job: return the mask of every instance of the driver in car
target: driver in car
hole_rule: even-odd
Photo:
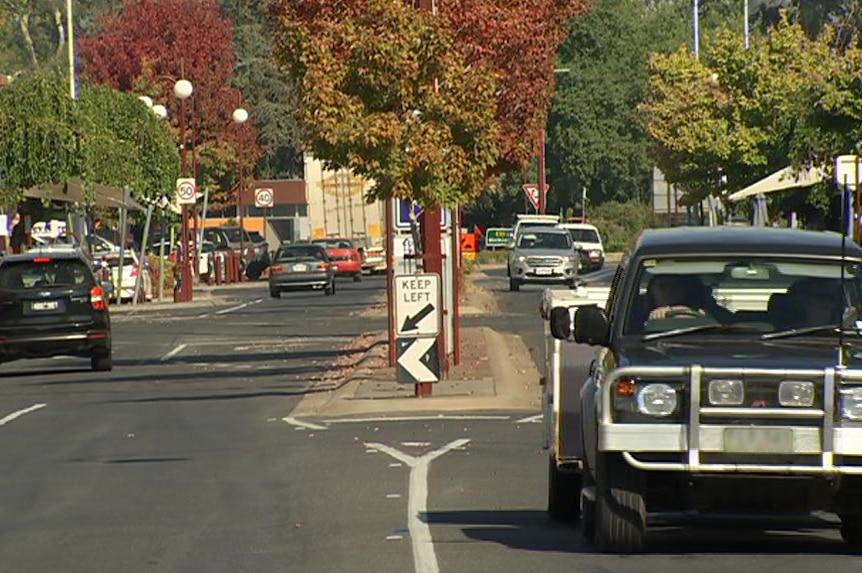
[[[647,292],[652,308],[648,316],[649,320],[680,317],[692,317],[705,316],[706,312],[698,303],[698,289],[700,285],[695,284],[696,277],[674,275],[656,275],[650,281],[647,288]]]

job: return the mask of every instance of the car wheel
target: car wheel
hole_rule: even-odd
[[[270,294],[271,298],[279,299],[280,297],[280,291],[279,291],[276,289],[270,289]]]
[[[91,368],[95,371],[112,371],[113,366],[112,354],[110,350],[105,354],[93,355],[91,358]]]
[[[518,280],[514,278],[510,278],[510,285],[509,290],[515,292],[519,291],[520,287],[520,284]]]
[[[353,281],[356,282],[361,282],[362,280],[362,274],[361,272],[353,275]]]
[[[581,475],[577,473],[560,471],[557,465],[555,457],[552,453],[549,457],[548,486],[548,511],[551,518],[556,521],[563,522],[576,522],[579,516],[579,498],[581,487]]]
[[[334,278],[329,284],[325,287],[324,292],[325,295],[334,295],[336,291],[335,282]]]
[[[644,477],[642,472],[632,467],[617,453],[600,453],[596,457],[596,493],[595,530],[596,543],[602,551],[608,553],[631,554],[644,552],[646,544],[646,506],[644,496]]]

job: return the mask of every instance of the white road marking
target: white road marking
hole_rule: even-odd
[[[386,536],[386,540],[399,540],[403,539],[403,536],[399,535],[388,535],[390,536]]]
[[[324,430],[329,429],[325,426],[308,422],[305,422],[292,417],[285,417],[281,419],[287,423],[291,425],[295,426],[299,429]]]
[[[253,303],[248,302],[242,304],[215,312],[216,315],[222,315],[242,309],[248,306]]]
[[[516,424],[527,423],[541,423],[543,418],[543,414],[539,414],[527,417],[515,421]]]
[[[460,448],[469,443],[469,439],[463,438],[452,442],[438,449],[419,457],[415,457],[383,444],[377,443],[365,443],[366,447],[373,448],[389,455],[410,467],[408,503],[408,524],[412,545],[414,561],[414,568],[416,573],[439,573],[439,569],[430,528],[425,519],[427,512],[428,484],[428,475],[431,462],[449,451]]]
[[[399,463],[391,463],[390,462],[389,467],[394,468],[399,467],[403,467],[403,464]]]
[[[396,416],[388,417],[347,418],[331,419],[324,420],[325,423],[330,424],[367,423],[392,422],[428,421],[437,420],[474,420],[478,421],[487,420],[509,420],[511,416],[501,415],[450,415],[440,414],[438,415]]]
[[[38,403],[28,407],[14,412],[0,419],[0,426],[3,426],[12,421],[24,415],[29,413],[40,409],[48,405],[44,403]]]
[[[401,442],[401,445],[407,447],[426,447],[431,445],[430,442]]]
[[[179,344],[169,352],[160,358],[160,361],[164,362],[169,360],[179,353],[189,345],[186,344]]]
[[[399,499],[402,497],[401,494],[387,494],[386,497],[388,499]]]

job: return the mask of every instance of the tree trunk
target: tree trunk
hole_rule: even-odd
[[[29,11],[17,16],[19,28],[24,38],[26,47],[32,63],[34,67],[38,65],[38,59],[36,54],[34,45],[29,28],[29,19],[30,15]]]
[[[63,49],[66,44],[66,36],[62,13],[59,9],[55,9],[54,14],[55,25],[57,26],[58,38],[56,50],[56,56],[59,60],[63,54]]]

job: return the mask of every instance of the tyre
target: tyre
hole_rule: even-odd
[[[584,457],[583,462],[581,491],[580,494],[580,526],[581,532],[585,539],[591,543],[595,543],[596,503],[596,492],[595,483],[588,465],[587,458]]]
[[[112,354],[110,350],[108,350],[107,354],[94,354],[91,358],[91,368],[95,371],[111,371],[113,366]]]
[[[520,284],[518,280],[514,278],[510,278],[510,283],[509,290],[513,292],[517,292],[520,288]]]
[[[334,279],[325,287],[324,292],[325,295],[331,295],[335,294],[336,290],[335,284],[335,280]]]
[[[361,282],[362,280],[362,274],[361,272],[353,275],[353,281],[356,282]]]
[[[270,295],[272,298],[279,299],[280,297],[280,291],[279,291],[275,289],[270,289]]]
[[[849,516],[844,514],[841,518],[841,525],[840,532],[843,539],[849,544],[857,548],[862,547],[862,516],[858,515]]]
[[[596,476],[595,541],[599,548],[606,553],[631,554],[644,552],[646,544],[646,506],[644,496],[644,476],[640,471],[632,467],[617,453],[600,453],[596,460]]]
[[[580,473],[562,472],[557,465],[555,457],[552,453],[549,457],[548,484],[548,511],[551,518],[556,521],[563,522],[576,522],[579,517],[579,499],[581,487],[581,477]]]

